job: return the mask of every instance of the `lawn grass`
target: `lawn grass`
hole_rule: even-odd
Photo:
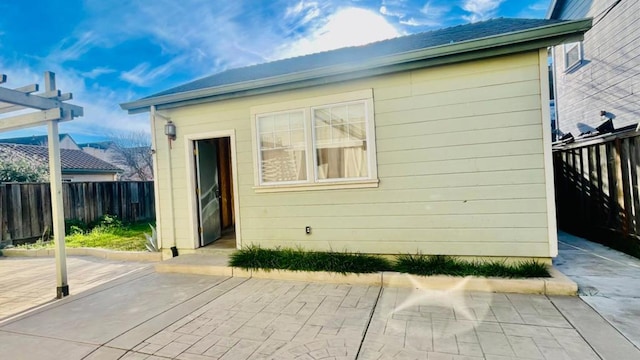
[[[230,266],[238,267],[248,270],[255,270],[260,269],[268,271],[274,269],[305,271],[323,271],[341,273],[371,273],[391,269],[391,263],[387,260],[377,256],[355,253],[324,252],[308,251],[287,248],[283,249],[264,249],[257,246],[252,246],[233,253],[230,258]]]
[[[370,273],[382,271],[394,271],[418,275],[441,275],[518,278],[551,277],[545,264],[531,260],[515,264],[507,264],[495,261],[489,262],[473,262],[465,261],[448,256],[400,255],[394,263],[380,256],[351,253],[304,251],[300,249],[283,248],[279,249],[262,249],[256,245],[237,251],[231,255],[229,265],[247,270],[254,270],[259,269],[268,271],[275,269],[305,271],[322,271],[342,273]]]
[[[76,232],[65,236],[65,247],[76,248],[82,247],[99,248],[124,251],[147,251],[145,246],[146,240],[144,233],[150,233],[151,231],[148,223],[138,223],[138,224],[111,226],[99,226],[87,232]],[[26,244],[17,246],[17,248],[29,249],[54,248],[55,244],[55,240],[47,242],[39,241],[33,244]]]
[[[146,251],[145,244],[146,240],[144,233],[150,233],[151,231],[149,224],[143,223],[138,224],[125,225],[118,227],[97,227],[86,233],[78,233],[69,235],[65,237],[66,247],[84,247],[101,248],[125,251]]]

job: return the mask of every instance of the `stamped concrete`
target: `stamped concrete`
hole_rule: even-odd
[[[578,297],[474,292],[464,288],[434,289],[417,282],[410,289],[361,284],[338,284],[239,277],[164,273],[143,268],[22,315],[0,321],[0,358],[21,359],[223,359],[450,359],[640,359],[640,351],[606,320]]]
[[[604,246],[560,231],[559,236],[559,255],[554,261],[554,265],[579,285],[579,296],[612,324],[633,343],[640,348],[640,259],[635,258]]]
[[[568,301],[582,301],[576,297],[548,297],[544,295],[485,293],[417,288],[383,288],[376,286],[331,284],[266,279],[161,273],[143,271],[130,274],[51,304],[37,311],[0,323],[0,348],[3,356],[12,359],[292,359],[586,359],[614,358],[604,356],[582,336],[583,327],[595,326],[609,344],[621,344],[628,341],[607,323],[574,324],[564,311]],[[618,347],[617,359],[640,358],[640,353],[632,347]],[[603,320],[585,304],[576,314],[580,317]],[[568,312],[575,312],[576,306],[571,305]]]
[[[54,300],[56,295],[56,284],[55,259],[43,257],[34,258],[0,257],[0,320]],[[108,260],[84,256],[69,256],[67,260],[68,282],[72,294],[78,294],[91,288],[133,272],[151,268],[152,265],[145,263],[118,261]]]

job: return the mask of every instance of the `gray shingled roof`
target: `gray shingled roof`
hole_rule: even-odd
[[[86,153],[80,150],[61,149],[61,166],[63,172],[79,171],[86,172],[98,172],[102,173],[107,172],[122,172],[122,169]],[[7,154],[15,154],[27,160],[36,161],[43,163],[48,164],[48,148],[44,146],[13,144],[0,143],[0,156]]]
[[[392,55],[449,44],[456,43],[542,27],[563,22],[562,20],[500,18],[486,21],[463,25],[405,36],[377,42],[361,46],[350,47],[303,56],[275,61],[246,67],[232,69],[169,89],[144,98],[147,99],[167,95],[267,78],[325,67],[358,62],[362,60]]]

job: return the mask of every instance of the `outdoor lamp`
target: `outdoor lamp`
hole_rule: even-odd
[[[170,120],[165,124],[164,131],[166,136],[171,140],[175,140],[176,138],[176,127],[174,123]]]

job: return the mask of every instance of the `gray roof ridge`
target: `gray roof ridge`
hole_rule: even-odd
[[[315,79],[326,78],[334,82],[338,77],[354,79],[369,74],[378,74],[412,66],[409,62],[428,61],[442,57],[448,59],[468,59],[472,56],[451,56],[465,53],[493,51],[489,49],[515,44],[519,52],[528,45],[519,46],[519,43],[544,46],[563,37],[584,33],[590,24],[590,19],[568,20],[545,19],[507,18],[500,17],[474,23],[462,24],[378,41],[362,45],[346,47],[228,69],[175,86],[134,101],[121,104],[121,107],[131,113],[142,112],[151,105],[178,103],[195,103],[216,97],[220,99],[249,94],[257,94],[274,90],[323,82]],[[286,85],[295,82],[299,85]],[[433,64],[442,63],[434,60]]]
[[[306,58],[310,58],[331,53],[345,52],[355,49],[361,49],[378,46],[384,43],[390,43],[399,39],[418,38],[430,34],[434,34],[448,32],[457,28],[475,26],[499,20],[539,21],[543,21],[555,23],[561,22],[564,20],[548,19],[522,18],[515,18],[499,17],[471,23],[460,24],[448,27],[399,36],[380,40],[365,44],[349,46],[290,57],[252,64],[244,66],[229,68],[216,73],[207,75],[150,95],[141,99],[148,99],[156,97],[187,85],[229,72],[248,70],[260,67],[271,65],[275,63],[289,61],[297,61]],[[469,41],[474,41],[495,36],[499,36],[503,34],[485,36],[467,40],[460,41],[458,42]],[[414,49],[403,53],[421,50],[422,49]],[[447,45],[449,44],[443,44],[437,46]]]

